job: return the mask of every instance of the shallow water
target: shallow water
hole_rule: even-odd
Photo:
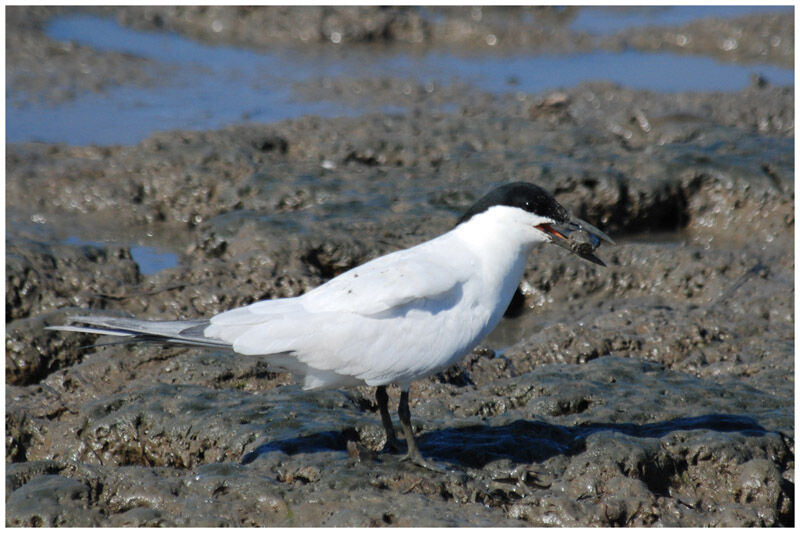
[[[462,55],[440,51],[413,53],[399,50],[322,47],[311,53],[285,49],[262,53],[230,46],[208,46],[175,34],[143,32],[123,27],[111,19],[82,15],[55,18],[46,29],[49,37],[57,41],[69,41],[103,51],[127,53],[169,66],[170,77],[148,87],[126,85],[109,88],[99,93],[85,93],[72,100],[53,105],[23,101],[21,94],[7,94],[7,141],[12,142],[37,141],[104,145],[137,143],[154,131],[177,129],[212,129],[242,121],[273,122],[305,115],[340,116],[387,109],[356,108],[343,102],[302,100],[293,94],[293,84],[338,77],[385,77],[415,80],[431,88],[461,82],[492,93],[530,93],[569,87],[589,80],[605,80],[631,88],[666,92],[689,91],[737,91],[749,85],[754,75],[761,75],[776,85],[792,85],[794,71],[766,64],[746,65],[720,62],[709,57],[661,53],[595,51],[575,54],[478,54]],[[581,10],[572,25],[588,31],[610,32],[620,20],[629,25],[691,20],[700,16],[745,14],[744,10],[673,9],[662,12],[634,12],[623,18]],[[391,112],[404,112],[403,106],[392,106]]]
[[[721,18],[733,18],[755,13],[786,11],[790,15],[792,7],[788,6],[734,6],[716,5],[698,6],[683,5],[685,6],[630,6],[614,8],[602,7],[582,7],[569,25],[574,31],[583,31],[597,35],[609,35],[615,32],[634,27],[654,25],[662,26],[686,24],[698,19],[710,17]]]
[[[153,274],[168,268],[175,268],[178,264],[178,255],[172,252],[162,250],[151,246],[131,245],[130,248],[131,256],[138,266],[141,274],[146,275]],[[88,245],[103,248],[109,243],[89,241],[73,236],[64,240],[64,244],[79,246]]]

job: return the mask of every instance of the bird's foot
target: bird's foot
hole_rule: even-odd
[[[404,462],[409,462],[417,466],[439,473],[446,473],[447,469],[443,466],[435,462],[424,459],[419,452],[414,454],[410,452],[400,459]]]

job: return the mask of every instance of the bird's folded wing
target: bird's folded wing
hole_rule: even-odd
[[[432,315],[453,307],[461,298],[471,262],[469,258],[444,257],[426,244],[380,257],[343,274],[299,297],[262,301],[214,316],[205,332],[207,336],[233,344],[234,351],[245,354],[292,353],[301,358],[311,354],[328,354],[326,361],[313,361],[315,368],[340,368],[349,356],[329,354],[333,351],[352,351],[357,338],[370,337],[368,344],[374,344],[372,337],[381,326],[371,319],[388,319],[407,316],[413,309]],[[414,323],[405,321],[400,329],[414,329]]]
[[[465,277],[448,263],[425,256],[417,256],[410,260],[401,251],[380,258],[345,273],[301,297],[303,306],[309,313],[332,312],[346,312],[366,316],[387,315],[415,304],[430,308],[440,301],[442,305],[452,305],[451,293],[458,292]]]

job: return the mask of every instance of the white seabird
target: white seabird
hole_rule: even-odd
[[[401,390],[398,414],[407,442],[407,458],[420,466],[432,467],[420,454],[411,426],[408,395],[411,382],[439,372],[461,360],[498,324],[520,283],[529,253],[537,244],[554,243],[600,266],[604,263],[593,253],[601,241],[614,242],[598,228],[572,216],[545,190],[531,183],[517,182],[497,187],[471,207],[452,230],[419,245],[382,256],[350,270],[301,296],[261,301],[215,315],[208,320],[160,321],[91,315],[69,317],[70,324],[49,329],[121,336],[136,340],[177,343],[228,350],[246,356],[264,356],[270,370],[290,372],[301,380],[305,389],[335,388],[362,385],[377,386],[376,397],[387,439],[387,448],[399,449],[388,406],[387,385],[396,384]]]

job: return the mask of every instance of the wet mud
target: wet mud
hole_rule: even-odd
[[[409,112],[372,111],[357,117],[306,117],[270,124],[233,125],[217,131],[160,132],[133,146],[78,146],[32,143],[8,144],[6,161],[6,525],[17,526],[788,526],[794,523],[794,91],[760,80],[741,92],[659,94],[595,82],[541,94],[488,94],[467,86],[432,87],[395,78],[335,78],[296,84],[297,94],[306,99],[356,99],[378,107],[402,101]],[[384,435],[372,389],[304,392],[287,376],[270,373],[262,360],[209,350],[109,343],[109,339],[44,330],[83,307],[156,318],[198,318],[261,299],[298,295],[373,257],[423,241],[451,228],[462,211],[493,185],[514,180],[532,181],[552,191],[575,215],[599,227],[618,242],[595,251],[608,266],[602,269],[552,245],[533,251],[510,317],[457,367],[411,386],[411,409],[422,455],[446,467],[446,473],[423,470],[382,451]],[[323,47],[337,31],[342,42],[376,47],[394,41],[422,46],[486,46],[486,32],[494,32],[497,47],[523,39],[524,25],[502,10],[437,10],[434,14],[405,10],[228,10],[181,8],[125,8],[109,12],[131,26],[175,30],[197,38],[258,48],[290,40]],[[10,7],[8,80],[53,99],[120,80],[147,80],[152,67],[133,57],[115,58],[87,85],[65,86],[79,54],[106,55],[92,50],[58,51],[39,31],[53,11]],[[789,61],[792,19],[753,14],[742,20],[689,24],[693,53],[709,54],[717,24],[742,26],[734,60]],[[179,266],[144,276],[131,252],[133,245],[155,241],[179,255]],[[646,45],[637,29],[604,39],[646,49],[676,29],[661,28]],[[599,46],[596,39],[559,37],[561,29],[541,40],[556,48]],[[35,45],[56,68],[34,68],[23,52]],[[389,387],[390,405],[395,409],[400,391]],[[286,30],[255,32],[264,22]],[[544,11],[542,17],[564,17],[565,11]]]

